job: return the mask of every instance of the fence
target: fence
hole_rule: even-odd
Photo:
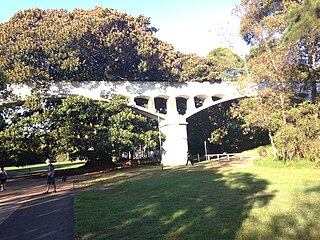
[[[244,158],[250,158],[254,159],[254,153],[246,153],[248,154],[242,153],[224,153],[220,154],[206,154],[205,157],[206,160],[213,160],[228,159],[226,160],[230,161],[230,159],[238,159],[242,160]]]

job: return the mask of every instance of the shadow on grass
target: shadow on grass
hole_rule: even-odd
[[[320,234],[319,228],[320,224],[320,184],[319,186],[307,189],[301,194],[298,193],[293,196],[287,209],[280,209],[278,213],[270,215],[268,219],[255,219],[255,224],[248,228],[244,234],[243,232],[239,239],[251,240],[262,239],[300,240],[320,240]]]
[[[73,222],[73,199],[71,194],[56,194],[44,195],[40,193],[39,195],[34,195],[31,199],[30,197],[20,198],[19,201],[26,201],[20,205],[18,209],[13,208],[14,212],[1,224],[0,232],[1,240],[14,240],[37,239],[74,239]],[[11,211],[10,205],[0,210],[0,216],[2,211]]]
[[[307,189],[305,192],[308,193],[315,193],[320,194],[320,184],[319,186]]]
[[[193,168],[171,169],[173,170],[145,172],[133,178],[126,178],[121,181],[103,181],[94,183],[102,185],[110,185],[113,187],[103,191],[91,191],[77,192],[75,200],[76,232],[78,239],[234,239],[253,206],[259,205],[263,206],[267,204],[274,195],[264,193],[269,183],[265,180],[257,178],[254,174],[247,173],[232,173],[224,174],[214,171],[205,165],[200,165]]]

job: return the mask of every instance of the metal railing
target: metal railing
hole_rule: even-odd
[[[238,159],[243,160],[243,158],[250,158],[254,159],[254,153],[222,153],[220,154],[206,154],[205,157],[206,160],[217,160],[228,159],[226,160],[230,161],[230,159]]]

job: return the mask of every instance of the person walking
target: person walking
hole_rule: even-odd
[[[50,189],[50,186],[53,185],[53,191],[54,193],[58,192],[56,190],[55,178],[54,173],[55,175],[54,165],[52,164],[50,159],[46,159],[45,163],[47,164],[47,189],[44,193],[44,194],[48,194]]]
[[[193,161],[192,156],[188,151],[187,154],[187,161],[186,165],[187,167],[189,160],[190,162],[193,166]]]
[[[4,167],[1,167],[0,178],[0,191],[2,186],[2,191],[6,190],[6,183],[7,177],[7,173],[4,169]]]

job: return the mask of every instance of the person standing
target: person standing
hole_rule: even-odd
[[[189,160],[192,165],[193,165],[192,155],[188,152],[187,153],[187,161],[186,165],[187,167]]]
[[[53,185],[53,191],[54,193],[57,192],[56,189],[55,178],[54,173],[55,175],[54,165],[52,164],[50,159],[46,159],[45,163],[47,164],[47,189],[44,193],[44,194],[48,194],[50,189],[50,186]]]
[[[4,169],[4,167],[1,167],[0,178],[0,189],[1,191],[1,186],[3,191],[6,190],[6,185],[5,187],[7,178],[7,173]]]

